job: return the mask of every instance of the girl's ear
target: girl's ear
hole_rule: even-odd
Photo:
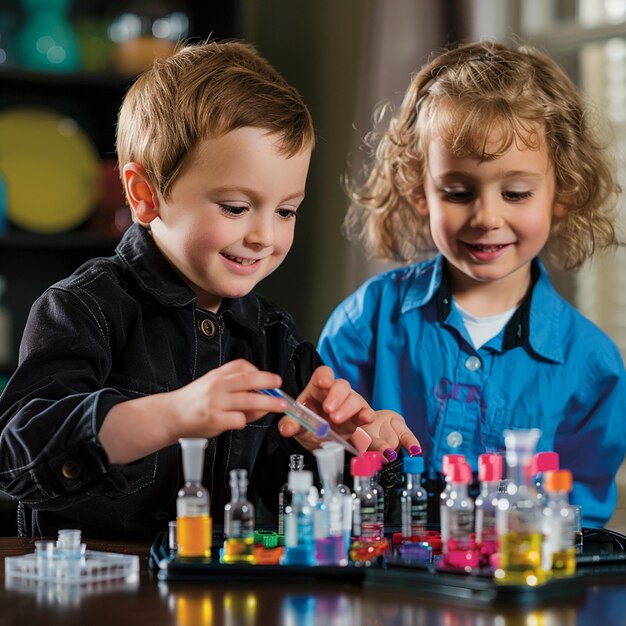
[[[419,214],[424,217],[428,217],[429,214],[428,205],[423,191],[413,193],[409,198],[409,201]]]
[[[123,178],[126,194],[132,211],[136,220],[143,225],[147,225],[157,217],[159,216],[159,211],[158,196],[143,167],[137,163],[132,162],[126,164],[123,169]]]

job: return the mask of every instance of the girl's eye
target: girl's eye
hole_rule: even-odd
[[[531,191],[506,191],[502,193],[503,199],[513,202],[518,202],[529,199],[533,195]]]
[[[280,208],[276,211],[280,218],[287,220],[291,219],[295,219],[297,215],[297,211],[292,209],[284,208]]]
[[[443,192],[446,201],[454,203],[466,203],[472,200],[473,196],[473,192],[468,190],[462,189],[454,190],[456,189],[445,189]]]
[[[243,206],[235,205],[223,204],[217,203],[223,213],[227,215],[234,216],[240,216],[246,211],[247,207]]]

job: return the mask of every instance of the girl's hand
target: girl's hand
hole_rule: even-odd
[[[313,373],[309,382],[297,399],[301,403],[314,412],[328,420],[332,429],[338,434],[348,440],[358,427],[371,422],[374,417],[374,412],[360,395],[354,391],[346,380],[340,379],[335,379],[332,369],[326,366],[320,366]],[[310,451],[320,446],[320,440],[290,417],[286,416],[279,421],[279,429],[282,436],[287,437],[293,437],[306,449]]]
[[[420,454],[422,449],[419,441],[408,427],[403,417],[399,414],[390,410],[381,410],[375,412],[374,420],[370,424],[364,425],[363,430],[373,439],[368,449],[380,451],[387,462],[393,461],[397,458],[399,449],[404,447],[412,457]]]
[[[239,430],[270,412],[283,413],[288,406],[285,400],[255,392],[260,389],[281,387],[282,382],[280,375],[262,371],[246,360],[240,359],[228,363],[213,370],[189,384],[168,394],[178,407],[172,426],[176,431],[174,438],[183,437],[214,437],[228,430]]]

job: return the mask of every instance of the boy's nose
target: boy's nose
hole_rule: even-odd
[[[251,244],[252,244],[264,247],[268,247],[272,245],[274,241],[274,225],[271,217],[259,216],[252,223],[250,228],[246,236],[246,240]]]

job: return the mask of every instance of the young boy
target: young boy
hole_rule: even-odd
[[[280,265],[292,245],[297,210],[302,200],[315,135],[309,113],[299,94],[248,44],[215,42],[183,48],[139,77],[124,99],[117,127],[119,168],[135,223],[125,234],[112,258],[95,258],[46,291],[34,304],[24,333],[19,366],[0,400],[0,487],[20,501],[23,534],[54,536],[60,528],[80,528],[87,537],[152,537],[175,517],[175,499],[182,480],[178,438],[208,437],[204,481],[212,497],[212,516],[220,522],[227,497],[228,474],[232,468],[247,468],[250,478],[249,499],[255,504],[259,523],[275,520],[279,486],[285,483],[290,453],[311,450],[320,443],[288,418],[279,419],[286,406],[282,400],[251,391],[279,387],[328,418],[345,437],[374,416],[366,402],[324,365],[313,346],[300,337],[289,314],[252,292],[256,284]]]

